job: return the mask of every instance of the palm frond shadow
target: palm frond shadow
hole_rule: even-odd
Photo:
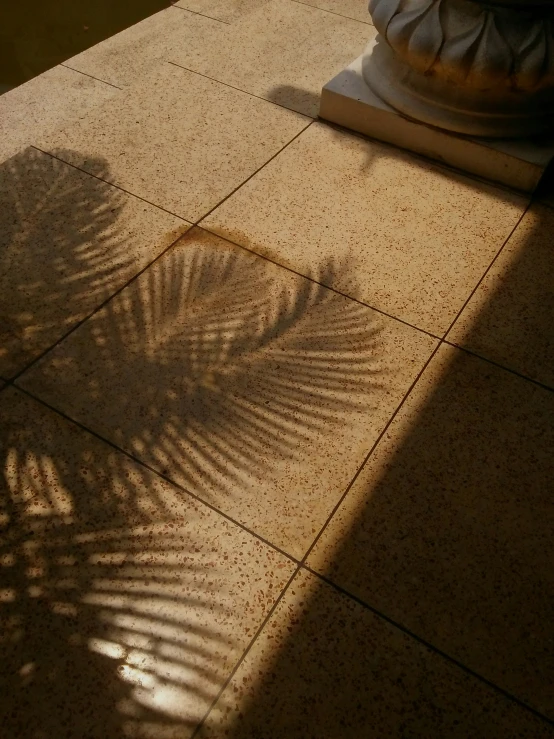
[[[164,726],[194,726],[228,668],[234,640],[222,596],[228,585],[211,556],[208,567],[202,541],[193,535],[195,512],[190,506],[173,513],[169,485],[162,493],[153,475],[77,428],[68,431],[66,424],[10,388],[2,394],[0,433],[0,721],[3,735],[13,737],[110,737],[164,735]],[[125,206],[120,191],[73,169],[31,147],[0,167],[0,362],[7,377],[38,354],[113,292],[126,272],[136,269],[118,224]],[[99,175],[109,178],[106,161],[97,161]]]
[[[0,165],[0,374],[9,377],[50,345],[75,323],[89,313],[113,292],[120,276],[132,269],[132,260],[117,223],[125,208],[125,200],[121,192],[66,165],[56,159],[30,147]],[[108,164],[99,158],[96,162],[99,178],[108,177]],[[57,156],[65,157],[64,151],[57,151]]]
[[[200,496],[214,501],[233,492],[233,487],[271,474],[272,464],[303,454],[303,446],[341,422],[347,412],[367,412],[370,394],[384,379],[379,360],[379,325],[371,310],[322,286],[333,280],[338,268],[329,261],[310,280],[286,273],[268,262],[227,246],[217,238],[195,228],[142,276],[82,327],[62,351],[41,369],[41,383],[46,392],[56,378],[72,390],[67,413],[92,424],[92,428]]]
[[[2,652],[0,719],[6,735],[35,739],[146,737],[161,739],[195,726],[244,647],[237,635],[241,615],[228,610],[240,588],[219,565],[222,542],[205,540],[207,526],[197,527],[207,509],[126,456],[11,388],[2,391],[3,419],[0,429],[0,648]],[[64,387],[64,397],[51,403],[216,506],[269,478],[282,460],[303,459],[320,439],[344,422],[345,414],[368,412],[368,390],[379,383],[378,326],[368,309],[325,288],[338,269],[350,271],[350,264],[326,263],[307,280],[287,273],[196,228],[36,365],[40,395],[48,400],[49,386]],[[117,229],[122,206],[118,191],[93,178],[67,172],[64,166],[32,149],[10,161],[4,196],[11,198],[0,259],[8,291],[2,298],[2,333],[9,369],[33,357],[52,342],[52,329],[71,325],[109,295],[131,260]],[[20,311],[24,294],[29,311]]]
[[[202,542],[194,532],[194,520],[202,517],[192,508],[181,508],[175,516],[153,507],[151,491],[157,487],[154,476],[78,429],[65,429],[58,419],[48,427],[45,410],[33,415],[42,433],[24,427],[34,409],[29,400],[23,398],[19,417],[6,419],[0,438],[4,470],[0,484],[0,651],[3,657],[0,684],[0,715],[5,736],[38,737],[83,737],[164,736],[168,727],[194,727],[229,669],[228,660],[237,654],[231,629],[232,615],[225,605],[226,579],[218,567],[213,542]],[[172,501],[172,490],[165,482],[165,505]],[[202,550],[210,545],[208,559]]]

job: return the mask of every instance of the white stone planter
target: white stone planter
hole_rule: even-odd
[[[387,0],[371,0],[369,7],[378,35],[368,45],[364,53],[323,88],[320,109],[320,117],[375,138],[403,147],[484,178],[528,192],[534,190],[554,155],[554,0]]]
[[[554,119],[554,2],[476,2],[472,0],[371,0],[369,7],[374,24],[380,35],[371,53],[364,58],[363,75],[369,86],[387,103],[409,116],[439,127],[471,135],[500,137],[525,136],[548,131]]]

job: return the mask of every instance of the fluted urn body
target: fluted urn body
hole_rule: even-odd
[[[464,134],[489,137],[526,137],[551,132],[554,120],[554,0],[531,0],[527,2],[508,0],[482,2],[475,0],[370,0],[369,9],[379,36],[363,59],[364,80],[379,97],[404,115],[437,127]]]

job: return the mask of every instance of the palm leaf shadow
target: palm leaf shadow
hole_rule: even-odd
[[[214,503],[255,479],[267,479],[276,463],[303,456],[303,445],[330,431],[350,412],[367,413],[372,390],[383,381],[379,357],[379,322],[369,309],[322,286],[336,278],[337,267],[330,260],[309,279],[292,275],[199,229],[193,229],[154,265],[82,327],[60,353],[42,365],[37,382],[46,395],[59,379],[70,390],[66,412],[91,424],[92,428],[194,493]],[[350,270],[348,261],[340,269]]]
[[[27,737],[86,737],[163,736],[169,726],[193,728],[230,668],[229,659],[237,653],[228,624],[233,616],[224,604],[227,585],[213,552],[206,556],[207,545],[195,534],[194,521],[202,513],[181,505],[170,485],[162,483],[166,509],[154,507],[152,491],[161,492],[154,475],[78,429],[71,429],[62,419],[46,420],[50,414],[20,395],[0,435],[4,471],[0,483],[0,651],[3,655],[0,682],[0,715],[5,735]],[[40,425],[41,434],[24,426],[31,413]]]
[[[96,180],[33,148],[30,147],[0,165],[0,373],[8,378],[57,340],[73,325],[109,297],[123,276],[133,269],[132,260],[118,226],[125,207],[125,199],[122,193],[100,180]],[[99,158],[96,162],[99,178],[108,177],[108,164]],[[56,151],[62,159],[65,151]]]
[[[226,581],[216,568],[217,557],[203,558],[186,495],[115,449],[60,419],[10,388],[2,393],[17,408],[0,430],[2,473],[0,478],[2,593],[0,608],[3,661],[0,712],[7,735],[51,739],[70,737],[167,737],[173,731],[194,727],[231,668],[237,648],[231,626],[238,615],[218,612]],[[350,271],[350,264],[326,263],[308,279],[293,276],[196,228],[39,363],[47,396],[49,377],[76,399],[75,418],[87,409],[91,427],[100,426],[111,441],[216,505],[248,481],[269,478],[277,460],[304,458],[310,445],[345,421],[345,412],[367,413],[367,393],[378,381],[378,326],[368,309],[322,286],[333,282],[336,270]],[[9,162],[10,215],[1,264],[11,292],[2,303],[8,350],[19,361],[34,357],[49,341],[61,318],[67,328],[105,298],[129,263],[125,244],[118,238],[117,221],[123,207],[117,191],[92,178],[70,176],[53,160],[32,150]],[[48,233],[47,224],[69,218],[69,228]],[[20,312],[22,294],[32,310]],[[36,276],[35,264],[44,264],[45,272]]]

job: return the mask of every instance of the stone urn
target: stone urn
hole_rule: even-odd
[[[485,2],[474,0],[370,0],[369,11],[379,35],[363,58],[362,72],[365,82],[378,97],[405,116],[442,129],[470,136],[516,138],[551,133],[554,119],[554,0],[489,0]]]

